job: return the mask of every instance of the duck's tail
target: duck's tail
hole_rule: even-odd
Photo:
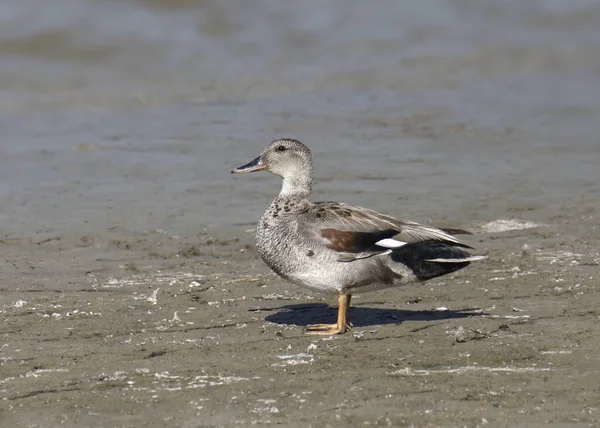
[[[461,269],[467,266],[473,261],[483,259],[486,257],[473,255],[464,250],[461,245],[449,242],[436,240],[427,240],[409,244],[393,249],[390,255],[392,261],[402,264],[412,271],[418,280],[427,280],[448,274]]]

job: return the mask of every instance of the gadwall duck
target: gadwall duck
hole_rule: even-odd
[[[306,334],[321,335],[343,334],[351,326],[348,313],[352,294],[397,286],[415,281],[424,281],[457,271],[484,257],[472,255],[464,250],[472,248],[456,239],[453,234],[469,234],[461,229],[441,229],[399,219],[354,205],[336,202],[311,202],[311,191],[313,176],[312,156],[310,150],[298,140],[284,138],[273,141],[255,160],[233,170],[232,173],[245,173],[265,170],[283,178],[282,190],[264,213],[257,226],[256,245],[262,260],[278,275],[291,282],[318,292],[337,295],[339,304],[337,323],[308,325]]]

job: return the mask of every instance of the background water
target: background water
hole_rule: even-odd
[[[255,157],[271,139],[284,136],[299,138],[314,150],[316,165],[316,199],[342,200],[421,221],[466,225],[512,216],[550,223],[560,216],[575,223],[577,216],[596,212],[600,189],[600,2],[592,0],[501,1],[447,0],[417,2],[329,0],[236,2],[179,0],[52,0],[0,0],[0,226],[3,236],[24,236],[110,230],[137,231],[160,228],[175,233],[188,233],[205,226],[244,227],[254,223],[279,188],[279,181],[268,174],[232,177],[229,170]]]

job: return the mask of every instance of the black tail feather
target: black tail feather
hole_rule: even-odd
[[[461,269],[469,265],[471,261],[443,262],[427,261],[434,259],[459,259],[471,257],[471,254],[461,249],[458,245],[444,241],[432,240],[419,242],[405,245],[397,248],[392,251],[391,256],[392,261],[404,264],[412,271],[419,280],[427,280],[448,274]]]

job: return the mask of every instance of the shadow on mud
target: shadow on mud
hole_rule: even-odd
[[[374,325],[399,324],[405,321],[431,321],[474,317],[484,315],[479,308],[471,308],[456,310],[446,310],[442,311],[432,310],[408,310],[359,307],[350,307],[349,316],[354,327],[366,327]],[[315,304],[305,304],[289,305],[272,308],[261,308],[253,311],[280,311],[265,317],[266,321],[280,324],[304,326],[316,323],[336,323],[337,307],[331,307],[324,303]]]

